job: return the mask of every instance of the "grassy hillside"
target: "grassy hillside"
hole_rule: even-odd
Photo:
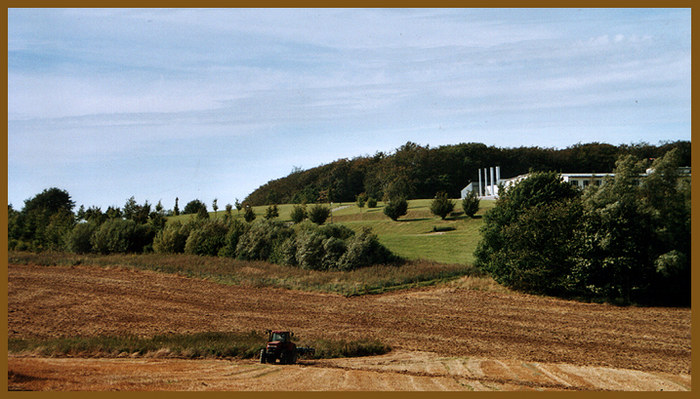
[[[479,239],[479,232],[482,222],[481,216],[496,203],[492,200],[482,200],[476,218],[465,217],[461,212],[461,201],[455,200],[455,214],[443,220],[431,213],[429,209],[431,199],[409,200],[408,214],[394,221],[383,214],[384,203],[379,202],[377,208],[358,208],[355,203],[343,203],[333,204],[332,220],[326,222],[342,224],[356,231],[360,231],[365,226],[369,227],[378,235],[381,242],[394,253],[407,259],[421,259],[444,263],[454,263],[463,264],[472,262],[474,250]],[[276,220],[291,221],[290,215],[293,204],[278,205],[280,215]],[[267,206],[252,207],[258,218],[264,218]],[[169,219],[169,221],[179,220],[185,222],[196,215],[180,215]],[[216,214],[211,212],[210,217],[223,218],[224,212],[219,210]],[[243,212],[234,211],[232,216],[242,218]]]
[[[350,271],[316,271],[264,262],[242,261],[230,258],[176,254],[87,254],[83,255],[48,251],[37,253],[9,251],[10,264],[23,264],[73,266],[121,267],[177,274],[189,277],[206,279],[217,283],[258,287],[276,287],[296,290],[330,292],[348,296],[370,294],[445,283],[476,290],[503,290],[494,281],[472,266],[473,253],[479,239],[479,229],[483,222],[481,215],[494,205],[494,201],[482,201],[482,207],[475,218],[467,218],[459,212],[443,221],[429,212],[430,200],[411,200],[407,214],[395,222],[384,215],[382,202],[374,209],[360,209],[353,203],[333,204],[333,223],[342,224],[358,231],[369,226],[378,236],[380,241],[393,252],[410,260],[402,266],[388,265],[377,265]],[[293,205],[281,205],[279,220],[292,222],[289,216]],[[168,219],[171,224],[175,219],[185,223],[196,215],[181,215]],[[266,206],[253,208],[260,219],[264,216]],[[224,212],[210,213],[211,218],[224,218]],[[238,213],[234,211],[232,216],[242,218]]]

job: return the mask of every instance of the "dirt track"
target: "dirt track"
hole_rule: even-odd
[[[274,289],[227,286],[171,275],[120,269],[20,266],[10,265],[8,283],[8,336],[13,337],[134,333],[146,335],[174,332],[263,330],[267,328],[290,329],[307,338],[378,338],[396,350],[387,356],[362,359],[327,360],[293,366],[264,366],[249,362],[158,359],[44,359],[10,357],[11,387],[22,389],[344,389],[533,389],[608,389],[681,390],[690,388],[690,309],[621,308],[605,305],[579,303],[524,295],[474,291],[445,287],[354,298]],[[139,385],[90,385],[91,375],[109,374],[116,381],[132,372],[141,376],[140,367],[152,367],[155,380]],[[221,373],[221,377],[197,386],[196,374],[177,380],[178,367],[185,369],[211,368]],[[57,383],[47,375],[58,367],[69,377],[71,368],[96,371],[84,373],[76,382]],[[275,386],[264,377],[269,373],[285,375],[284,380],[297,385]],[[297,373],[322,373],[312,378],[301,378]],[[310,380],[319,381],[319,386],[308,386]]]

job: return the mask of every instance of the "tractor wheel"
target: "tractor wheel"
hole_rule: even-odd
[[[266,363],[266,356],[265,349],[261,349],[260,354],[260,363]]]
[[[280,355],[280,364],[288,364],[289,362],[289,356],[287,352],[282,352]]]

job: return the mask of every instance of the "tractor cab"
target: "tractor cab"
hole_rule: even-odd
[[[293,333],[286,331],[269,331],[268,334],[268,342],[286,342],[291,341],[291,337],[293,336]]]

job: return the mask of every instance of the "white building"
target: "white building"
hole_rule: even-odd
[[[482,169],[479,170],[479,181],[471,183],[461,190],[461,198],[465,198],[470,192],[476,192],[479,199],[493,199],[498,198],[499,187],[508,188],[529,177],[529,173],[506,179],[500,179],[500,167],[493,167],[489,170],[483,169],[483,180],[482,177]],[[614,176],[614,173],[561,173],[560,175],[563,181],[579,188],[584,189],[591,185],[601,186],[604,182],[605,178]],[[691,177],[691,172],[690,167],[679,168],[679,175],[686,177]],[[646,177],[653,170],[649,169],[639,177]],[[496,178],[494,180],[494,170]]]

